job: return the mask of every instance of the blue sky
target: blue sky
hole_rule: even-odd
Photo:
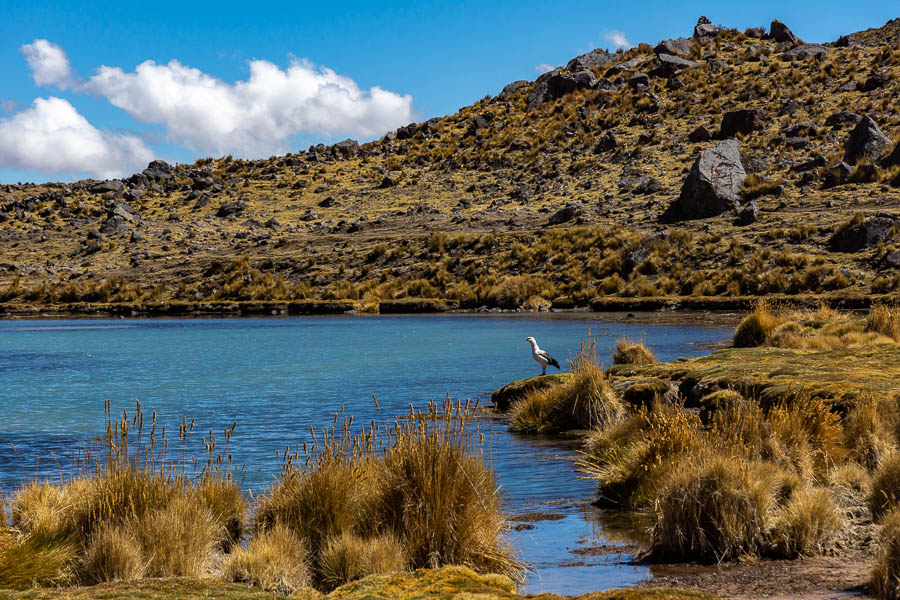
[[[0,2],[0,182],[58,180],[128,174],[151,157],[186,163],[207,155],[266,156],[350,137],[367,140],[407,122],[451,113],[517,79],[535,79],[541,66],[565,64],[571,57],[596,47],[613,47],[621,35],[631,44],[688,35],[701,13],[722,26],[766,26],[776,16],[807,41],[826,42],[851,31],[880,26],[900,13],[895,2],[642,2],[355,2],[326,3],[208,2]]]

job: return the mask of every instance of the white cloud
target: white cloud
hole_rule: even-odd
[[[261,156],[291,150],[290,139],[297,134],[333,136],[342,135],[373,137],[414,120],[411,95],[398,95],[377,86],[362,91],[355,81],[324,67],[317,68],[307,61],[293,60],[285,70],[263,59],[250,62],[250,75],[247,80],[229,83],[173,60],[166,65],[145,61],[129,74],[117,67],[102,66],[82,89],[103,96],[140,122],[162,124],[166,129],[168,139],[201,153],[231,153],[244,156]]]
[[[540,63],[534,67],[535,71],[540,74],[543,74],[552,71],[555,67],[549,64],[545,63]]]
[[[612,30],[604,35],[604,38],[616,48],[622,48],[626,50],[632,48],[633,46],[627,38],[624,32],[616,30]]]
[[[73,81],[69,59],[61,47],[44,39],[36,39],[31,44],[27,44],[20,47],[32,72],[33,78],[36,84],[41,86],[54,85],[64,89],[73,85]]]
[[[83,173],[102,178],[119,177],[130,174],[144,167],[155,155],[136,137],[102,132],[93,127],[69,102],[60,98],[36,98],[32,106],[6,119],[0,120],[0,168],[14,168],[34,170],[46,173]]]

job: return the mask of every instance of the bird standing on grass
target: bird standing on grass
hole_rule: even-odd
[[[560,367],[558,361],[552,357],[549,353],[539,348],[539,347],[534,337],[529,337],[525,339],[531,344],[532,352],[532,357],[541,365],[542,371],[542,375],[546,375],[546,367],[549,365],[556,367],[558,370]]]

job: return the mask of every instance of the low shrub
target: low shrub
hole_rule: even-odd
[[[383,575],[405,570],[406,566],[403,547],[399,540],[391,535],[364,538],[348,532],[329,540],[318,559],[318,573],[323,588],[330,590],[349,582],[370,575]]]
[[[759,302],[756,307],[755,310],[742,320],[735,332],[733,339],[733,343],[735,347],[753,347],[765,345],[768,336],[775,328],[779,324],[779,320],[765,302]]]

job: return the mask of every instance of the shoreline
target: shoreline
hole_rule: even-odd
[[[771,303],[803,307],[827,306],[847,310],[862,310],[879,303],[897,300],[894,294],[857,296],[812,294],[808,295],[783,295],[719,297],[637,297],[633,298],[611,297],[594,298],[588,306],[552,307],[544,310],[491,307],[460,307],[455,301],[429,298],[413,298],[379,302],[376,310],[360,310],[360,303],[352,300],[232,301],[215,301],[140,303],[0,304],[0,320],[71,318],[168,318],[177,317],[200,318],[287,316],[356,316],[446,314],[484,315],[497,314],[508,315],[517,314],[540,315],[658,312],[745,312],[763,299]]]

